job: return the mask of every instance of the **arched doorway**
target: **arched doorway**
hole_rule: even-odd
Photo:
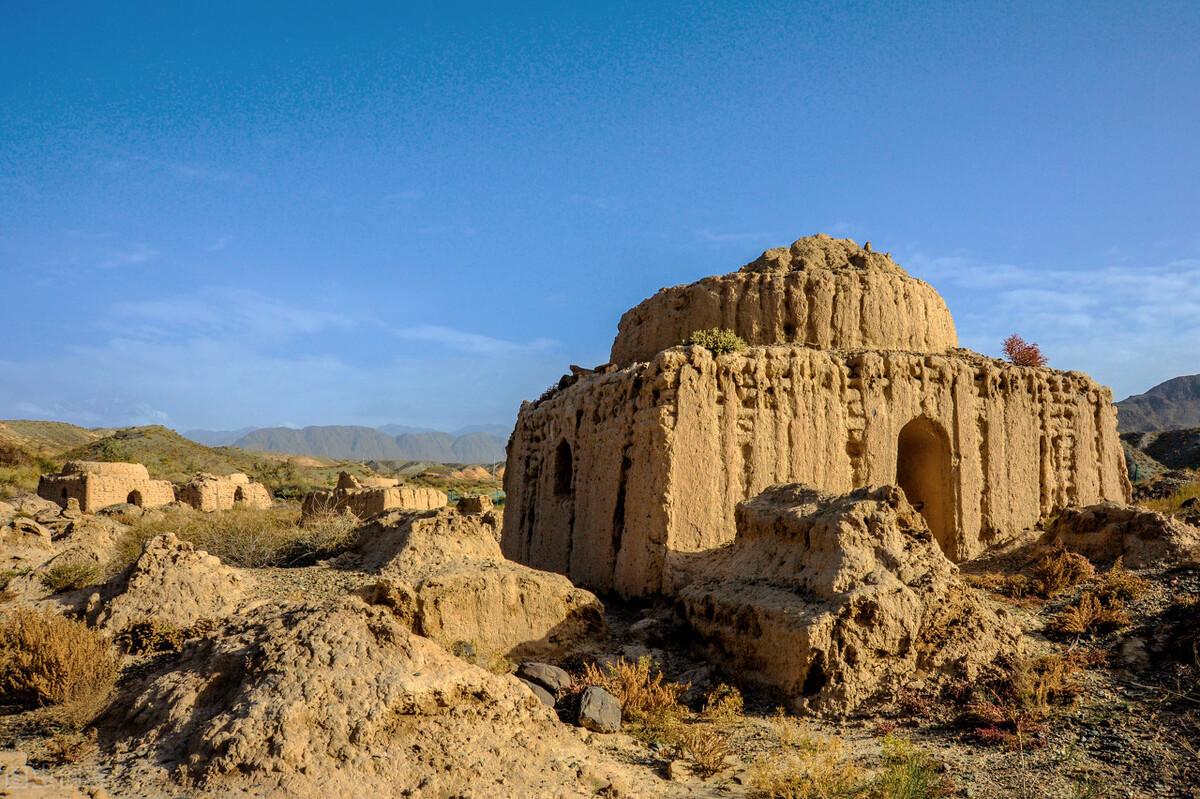
[[[949,437],[940,424],[922,415],[910,421],[900,432],[898,442],[896,482],[904,491],[909,501],[920,511],[942,551],[953,560],[956,556],[957,530],[951,474],[951,455]]]
[[[140,507],[143,506],[143,497],[140,491],[136,490],[130,492],[126,501],[129,504],[135,505]]]
[[[245,499],[243,488],[239,486],[235,489],[234,496],[234,503],[237,504],[243,503]]]

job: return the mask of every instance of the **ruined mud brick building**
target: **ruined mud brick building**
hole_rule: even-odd
[[[219,475],[200,473],[178,490],[178,499],[198,510],[208,512],[232,509],[236,506],[263,509],[271,507],[272,501],[270,493],[262,483],[252,482],[248,476],[242,473]]]
[[[349,511],[362,520],[389,510],[429,510],[445,507],[449,498],[444,492],[428,487],[400,485],[398,480],[390,478],[366,477],[360,478],[342,471],[335,489],[313,491],[305,496],[302,503],[302,516],[306,518],[319,513]]]
[[[508,558],[569,575],[577,584],[630,596],[674,590],[690,555],[725,544],[735,537],[734,507],[773,484],[797,482],[840,494],[865,485],[897,483],[921,512],[944,553],[954,561],[968,560],[1063,505],[1129,500],[1130,494],[1110,391],[1082,373],[1016,366],[958,348],[955,326],[945,303],[931,286],[910,276],[887,255],[829,236],[813,236],[765,253],[736,272],[662,290],[622,316],[609,365],[562,379],[558,390],[522,407],[508,449],[503,547]],[[733,330],[750,345],[745,351],[716,355],[698,346],[680,346],[694,331],[715,327]]]
[[[70,461],[65,464],[61,473],[54,475],[42,475],[37,490],[38,496],[66,507],[68,499],[75,498],[83,512],[88,513],[110,505],[127,503],[149,508],[169,504],[176,499],[171,481],[151,479],[145,466],[134,463],[113,463],[78,461]]]

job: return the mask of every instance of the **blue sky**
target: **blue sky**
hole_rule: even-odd
[[[1200,7],[1193,3],[600,3],[594,4],[0,3],[0,266],[5,342],[0,349],[0,417],[56,418],[94,426],[159,422],[183,428],[393,422],[442,428],[511,421],[521,399],[536,396],[572,363],[603,363],[621,312],[661,287],[733,270],[763,250],[818,231],[871,241],[946,295],[965,345],[993,355],[1012,330],[1040,343],[1056,367],[1087,371],[1123,396],[1200,367]]]

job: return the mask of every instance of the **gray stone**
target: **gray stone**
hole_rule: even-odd
[[[584,690],[581,697],[578,721],[579,725],[595,732],[604,733],[614,733],[619,731],[621,726],[621,710],[619,702],[606,690],[597,686],[591,686]]]
[[[554,707],[555,703],[555,699],[553,695],[540,685],[523,678],[519,678],[520,682],[530,689],[533,694],[544,704],[550,707]]]
[[[523,662],[518,668],[516,673],[519,678],[539,685],[551,694],[557,697],[562,695],[573,687],[573,680],[570,674],[561,668],[549,664],[533,662]]]

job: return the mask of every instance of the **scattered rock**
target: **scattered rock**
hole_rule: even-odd
[[[528,661],[520,664],[516,672],[518,678],[537,684],[556,697],[561,696],[573,688],[574,681],[570,674],[562,668],[548,664]]]
[[[534,694],[541,702],[549,707],[554,707],[556,703],[555,697],[543,686],[526,679],[518,678],[521,683],[531,690]]]
[[[621,710],[619,702],[606,690],[598,686],[590,686],[582,692],[578,718],[579,725],[589,730],[600,733],[614,733],[619,731],[621,726]]]

